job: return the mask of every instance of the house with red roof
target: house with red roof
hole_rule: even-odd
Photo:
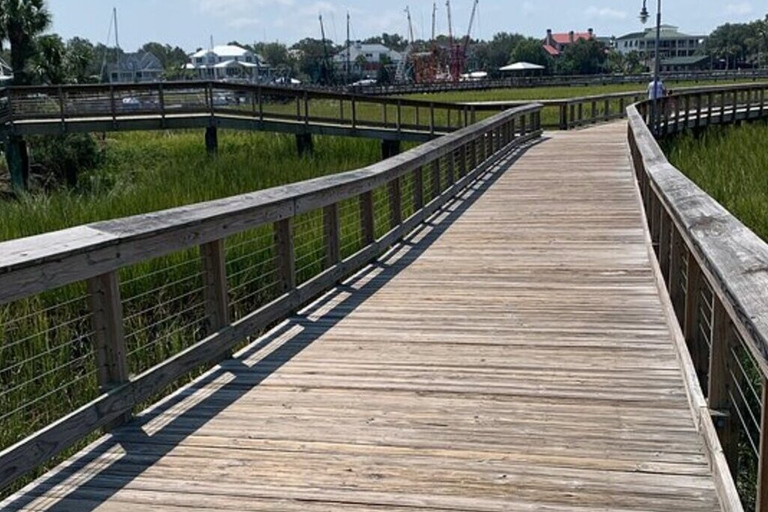
[[[578,32],[572,31],[565,33],[555,33],[550,29],[547,30],[546,38],[542,41],[545,51],[551,56],[555,58],[559,57],[560,55],[568,45],[574,44],[580,40],[591,40],[596,38],[593,28],[589,28],[586,32]]]

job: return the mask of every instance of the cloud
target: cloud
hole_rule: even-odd
[[[738,3],[730,3],[725,6],[725,12],[730,15],[745,15],[749,14],[753,12],[753,8],[750,2],[740,2]]]
[[[592,6],[587,9],[586,14],[591,17],[595,17],[599,18],[617,20],[623,20],[628,18],[627,12],[612,8],[608,7],[600,7]]]
[[[532,14],[536,11],[536,7],[535,6],[532,2],[526,1],[525,3],[524,1],[522,8],[523,14],[527,15],[531,15]]]
[[[215,16],[221,18],[227,18],[251,15],[258,9],[275,5],[285,7],[289,7],[294,5],[294,0],[197,0],[199,9],[203,14]]]

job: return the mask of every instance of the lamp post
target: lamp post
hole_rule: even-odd
[[[659,107],[658,89],[657,89],[660,78],[661,50],[660,46],[662,13],[661,4],[661,0],[657,0],[657,16],[656,27],[655,50],[652,96],[652,126],[654,134],[658,135]],[[643,0],[643,6],[640,15],[640,20],[643,24],[647,23],[650,17],[647,7],[647,0]]]

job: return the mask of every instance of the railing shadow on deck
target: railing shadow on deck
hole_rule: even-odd
[[[525,152],[548,138],[539,138],[519,147],[497,162],[471,186],[436,212],[402,241],[396,244],[380,258],[327,293],[293,317],[281,323],[256,342],[203,376],[146,411],[132,422],[114,430],[111,434],[94,443],[79,456],[49,475],[45,480],[31,484],[13,500],[5,504],[8,511],[23,510],[41,498],[50,501],[52,496],[58,496],[58,502],[46,504],[47,512],[63,512],[75,509],[82,512],[90,512],[96,509],[223,411],[291,361],[359,307],[369,298],[408,267],[449,229]],[[242,384],[233,370],[240,367],[254,375]],[[207,386],[217,386],[222,385],[199,401],[197,395]],[[169,422],[163,422],[164,415],[175,415]],[[157,449],[148,451],[145,446],[150,443]],[[261,351],[269,351],[265,356],[259,357]]]

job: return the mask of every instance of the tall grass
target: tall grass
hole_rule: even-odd
[[[757,123],[731,127],[711,127],[698,136],[688,133],[669,140],[663,146],[671,163],[678,168],[764,240],[768,241],[768,124]]]

